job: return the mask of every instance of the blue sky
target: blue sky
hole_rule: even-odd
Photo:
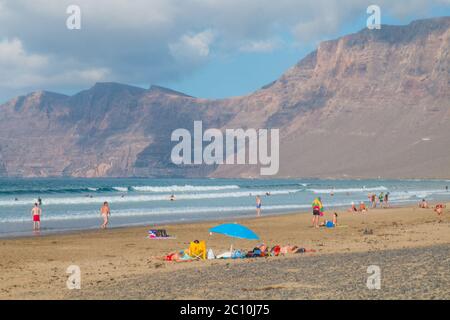
[[[180,81],[167,82],[162,84],[176,90],[195,96],[207,98],[221,98],[248,94],[277,79],[289,68],[294,65],[305,56],[316,48],[316,43],[306,43],[289,46],[272,52],[264,53],[238,54],[225,58],[214,59],[190,76]],[[414,13],[400,18],[391,16],[386,11],[382,17],[382,24],[397,25],[403,25],[420,18],[450,16],[450,5],[432,6],[424,16],[423,12]],[[321,40],[335,38],[347,34],[356,32],[366,27],[366,22],[368,15],[361,14],[361,16],[350,23],[343,24],[341,28],[331,35]],[[283,38],[292,45],[296,41],[286,33]]]
[[[354,0],[317,0],[313,2],[305,0],[180,0],[136,0],[132,1],[110,0],[0,0],[0,103],[15,96],[38,90],[46,90],[72,94],[92,86],[97,82],[120,82],[148,88],[152,84],[164,86],[198,97],[219,98],[247,94],[275,80],[286,70],[315,48],[319,42],[363,29],[366,25],[368,5],[375,4],[381,6],[381,24],[406,24],[416,19],[450,15],[450,0],[380,0],[376,1]],[[66,26],[67,6],[77,4],[81,11],[81,30],[68,30]]]

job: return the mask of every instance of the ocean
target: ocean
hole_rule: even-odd
[[[316,179],[274,180],[220,179],[50,179],[18,179],[2,178],[0,182],[0,237],[27,235],[32,234],[31,209],[39,197],[42,201],[42,233],[50,233],[99,228],[101,221],[99,211],[103,201],[109,201],[111,208],[111,227],[142,225],[152,226],[169,223],[243,218],[255,216],[255,197],[259,194],[262,198],[262,214],[280,214],[299,211],[310,211],[311,203],[316,196],[321,196],[325,207],[325,211],[350,206],[352,202],[368,201],[368,193],[390,192],[391,205],[404,205],[419,202],[423,197],[430,201],[439,201],[450,200],[450,193],[444,188],[450,184],[450,180],[320,180]],[[176,201],[169,201],[172,194],[176,197]]]

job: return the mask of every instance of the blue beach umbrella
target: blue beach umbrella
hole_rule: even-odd
[[[244,226],[239,224],[223,224],[218,226],[217,226],[210,229],[209,231],[215,233],[222,234],[227,236],[241,239],[254,240],[258,240],[260,239],[258,235],[251,230]]]

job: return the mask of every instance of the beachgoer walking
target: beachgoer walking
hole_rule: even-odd
[[[439,222],[440,224],[442,221],[442,216],[444,209],[446,206],[443,204],[437,204],[435,207],[434,211],[438,214]]]
[[[318,198],[315,198],[312,204],[313,214],[313,218],[312,223],[313,227],[319,228],[319,219],[322,214],[323,216],[323,205],[320,197],[316,197]]]
[[[102,229],[106,229],[109,221],[109,217],[111,213],[110,212],[110,208],[108,202],[104,202],[103,206],[102,206],[100,211],[103,219],[103,223],[101,226]]]
[[[375,209],[377,205],[376,202],[376,194],[374,193],[372,193],[371,196],[372,209]]]
[[[388,192],[387,192],[384,197],[384,203],[385,207],[387,207],[388,209],[389,205],[389,197],[390,193]]]
[[[31,211],[33,222],[33,230],[35,231],[39,231],[40,229],[40,223],[41,219],[42,211],[37,202],[36,204],[35,202],[34,206]]]
[[[380,206],[382,209],[384,206],[383,202],[384,200],[384,194],[385,193],[381,192],[378,198],[379,198]]]
[[[256,197],[256,210],[257,216],[260,216],[261,213],[262,201],[259,195],[257,196]]]

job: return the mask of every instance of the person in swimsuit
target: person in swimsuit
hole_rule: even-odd
[[[372,193],[371,196],[372,209],[376,208],[376,194],[374,193]]]
[[[109,221],[109,217],[111,213],[110,212],[110,208],[108,202],[104,202],[103,207],[102,205],[100,212],[101,210],[101,215],[103,219],[103,223],[101,226],[102,229],[106,229]]]
[[[429,207],[428,203],[427,203],[426,199],[422,199],[422,200],[419,204],[419,208],[428,209]]]
[[[42,212],[41,208],[39,207],[38,203],[35,203],[34,206],[31,211],[32,216],[33,220],[33,230],[35,231],[39,231],[40,229],[40,219]]]
[[[347,211],[352,212],[356,212],[358,211],[356,206],[354,202],[351,203],[351,208]]]
[[[365,213],[367,210],[366,206],[364,202],[360,202],[359,211],[363,213]]]
[[[312,221],[313,227],[319,228],[319,219],[322,214],[323,216],[323,205],[319,196],[318,198],[314,199],[313,204],[312,202],[313,214],[313,219]]]
[[[381,192],[378,198],[379,198],[380,206],[382,208],[384,208],[384,203],[383,205],[384,198],[384,194],[385,193]]]
[[[442,216],[444,209],[446,206],[443,204],[437,204],[435,207],[434,211],[438,214],[439,222],[440,224],[442,221]]]
[[[384,203],[385,207],[389,207],[389,196],[390,194],[391,193],[387,192],[384,197]]]
[[[260,196],[256,196],[256,210],[257,216],[260,216],[261,212],[262,202]]]

